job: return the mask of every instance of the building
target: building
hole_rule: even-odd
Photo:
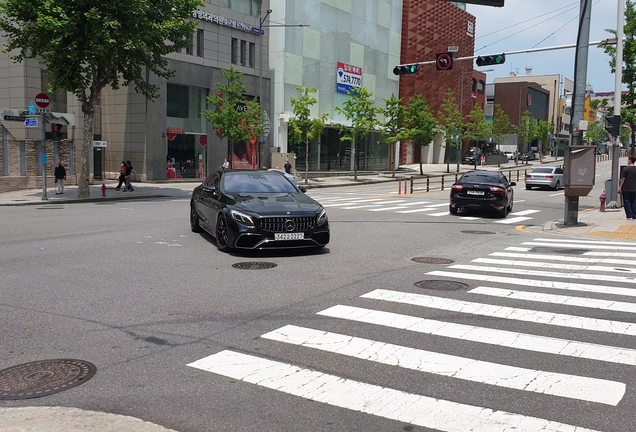
[[[168,55],[169,67],[176,73],[168,81],[149,74],[148,80],[160,88],[159,99],[148,101],[129,87],[116,90],[107,87],[102,93],[99,106],[95,113],[94,140],[98,142],[92,154],[92,176],[97,180],[117,177],[121,160],[130,160],[142,180],[161,180],[173,177],[193,178],[202,177],[220,165],[228,153],[226,141],[216,133],[201,113],[207,106],[206,97],[217,91],[216,84],[224,80],[221,70],[233,68],[243,73],[242,80],[247,88],[246,99],[254,98],[261,101],[266,110],[269,106],[269,93],[268,62],[269,19],[265,10],[270,9],[269,0],[209,0],[191,17],[200,23],[192,36],[190,46],[181,52]],[[0,107],[25,109],[37,93],[48,90],[48,76],[36,60],[27,60],[19,65],[12,62],[6,54],[0,54],[0,68],[7,79],[0,80]],[[2,121],[3,145],[11,156],[9,175],[36,176],[41,138],[36,131],[27,131],[20,122]],[[50,170],[59,156],[72,172],[76,171],[83,130],[83,117],[78,103],[71,93],[58,91],[50,95],[52,111],[75,114],[75,126],[70,125],[64,128],[64,136],[67,140],[48,146]],[[256,168],[262,163],[268,163],[270,139],[260,146],[260,155],[253,155],[248,162],[240,145],[232,150],[234,160]],[[26,164],[14,161],[24,160],[26,154]]]

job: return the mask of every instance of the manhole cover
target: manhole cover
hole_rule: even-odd
[[[412,261],[419,263],[430,264],[450,264],[454,262],[453,260],[443,258],[429,257],[414,257],[416,258],[412,258]]]
[[[92,363],[81,360],[67,359],[56,359],[54,360],[44,360],[17,365],[0,371],[0,400],[14,400],[36,398],[58,393],[80,385],[87,381],[95,375],[97,369]]]
[[[415,286],[425,289],[437,290],[446,291],[452,291],[463,290],[468,289],[468,285],[459,282],[442,280],[427,280],[423,281],[415,282]]]
[[[231,266],[234,268],[246,270],[256,270],[269,269],[273,268],[277,266],[277,264],[269,262],[243,262],[239,263],[236,263]]]
[[[557,249],[549,247],[534,247],[529,251],[534,253],[549,254],[572,255],[583,255],[588,252],[591,252],[588,249],[572,248]]]
[[[466,234],[484,235],[488,235],[495,234],[495,232],[486,231],[472,230],[466,230],[462,231],[459,232]]]

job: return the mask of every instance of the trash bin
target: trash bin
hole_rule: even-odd
[[[607,197],[607,201],[605,202],[609,203],[610,202],[611,194],[611,186],[612,180],[610,179],[605,181],[605,192]],[[617,200],[616,200],[618,207],[623,207],[622,196],[619,192],[617,195]],[[619,179],[619,183],[620,185],[620,181]]]

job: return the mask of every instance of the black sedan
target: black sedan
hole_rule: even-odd
[[[514,192],[512,188],[517,183],[511,182],[500,172],[477,171],[473,171],[464,174],[460,179],[452,185],[451,189],[449,210],[451,214],[457,214],[460,208],[469,209],[489,210],[496,211],[500,217],[506,217],[508,213],[512,211],[514,198]]]
[[[200,185],[194,189],[190,205],[190,225],[193,232],[206,231],[216,238],[217,247],[223,252],[235,249],[296,248],[310,247],[320,248],[329,243],[330,232],[327,214],[321,205],[303,193],[281,173],[269,171],[218,171],[211,175]]]

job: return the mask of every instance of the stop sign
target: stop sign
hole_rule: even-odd
[[[50,100],[49,96],[45,93],[40,93],[36,95],[35,100],[36,105],[40,108],[46,108],[50,105]]]

